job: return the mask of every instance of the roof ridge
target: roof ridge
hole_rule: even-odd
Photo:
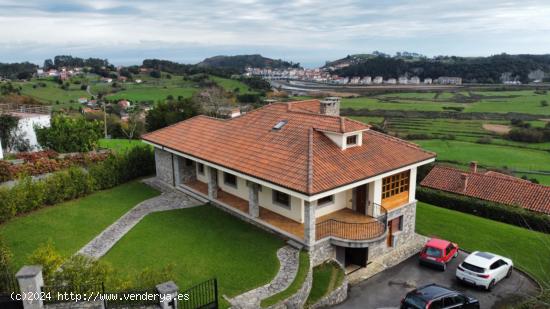
[[[308,131],[308,147],[307,168],[307,190],[308,194],[309,194],[313,192],[313,128],[309,128]]]

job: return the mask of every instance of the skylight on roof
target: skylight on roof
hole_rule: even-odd
[[[288,122],[288,120],[282,120],[280,121],[274,125],[272,129],[275,130],[281,130]]]

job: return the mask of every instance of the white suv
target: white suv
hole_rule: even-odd
[[[488,290],[492,289],[498,281],[511,276],[513,268],[513,264],[512,260],[492,253],[476,251],[470,254],[458,267],[456,273],[456,277],[462,281],[477,286],[481,286]]]

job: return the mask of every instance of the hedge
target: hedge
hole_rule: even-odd
[[[86,168],[72,167],[66,170],[56,172],[41,180],[34,180],[28,176],[20,178],[18,183],[10,189],[0,187],[0,222],[4,222],[17,215],[22,214],[47,206],[84,196],[96,191],[110,188],[139,177],[146,176],[154,173],[155,167],[153,150],[146,146],[137,146],[121,154],[111,154],[106,160],[92,164]]]
[[[530,211],[520,207],[501,204],[452,193],[442,191],[424,187],[418,187],[416,193],[416,198],[420,201],[441,207],[479,216],[498,221],[546,233],[550,233],[550,216]]]

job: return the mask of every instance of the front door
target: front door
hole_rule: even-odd
[[[366,214],[366,210],[367,192],[367,185],[362,185],[360,186],[355,188],[355,200],[356,212],[363,214]]]
[[[362,267],[366,267],[367,263],[368,252],[368,248],[345,248],[345,265],[346,267],[350,265],[356,265]]]

